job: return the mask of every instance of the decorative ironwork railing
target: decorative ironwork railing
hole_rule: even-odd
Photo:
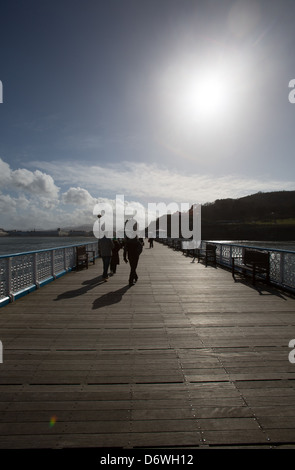
[[[93,250],[95,253],[95,257],[98,257],[98,246],[97,242],[92,242],[75,245],[71,245],[49,249],[14,254],[4,255],[0,255],[0,307],[40,287],[70,271],[76,267],[76,246],[86,245],[87,250]]]
[[[286,250],[265,248],[253,246],[229,244],[218,243],[214,243],[216,246],[216,253],[219,264],[224,266],[231,267],[231,258],[234,257],[242,256],[243,247],[244,248],[254,249],[261,252],[265,252],[269,253],[270,273],[270,282],[285,289],[295,291],[295,252]]]
[[[270,282],[274,285],[290,291],[295,292],[295,251],[291,251],[279,249],[273,249],[261,247],[227,243],[217,242],[210,242],[210,244],[216,245],[216,258],[219,265],[230,269],[232,265],[232,257],[242,257],[242,253],[244,248],[254,249],[260,251],[269,253],[270,261]],[[177,250],[184,250],[186,241],[179,239],[163,239],[159,241]],[[201,243],[200,250],[205,250],[207,242],[204,239]]]

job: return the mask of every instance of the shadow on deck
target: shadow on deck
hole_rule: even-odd
[[[261,285],[255,288],[243,282],[233,282],[230,271],[191,262],[189,258],[156,243],[154,248],[144,250],[138,267],[139,281],[133,288],[128,286],[129,267],[121,262],[117,273],[106,282],[101,281],[101,260],[87,270],[73,272],[12,304],[2,308],[0,312],[1,339],[3,346],[3,362],[0,366],[1,413],[0,432],[0,449],[106,448],[110,447],[129,448],[164,447],[197,449],[211,447],[295,447],[295,365],[289,362],[289,341],[295,337],[295,301],[289,295]]]

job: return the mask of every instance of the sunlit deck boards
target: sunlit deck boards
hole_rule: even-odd
[[[242,282],[233,283],[230,271],[195,263],[181,254],[156,243],[153,249],[145,247],[139,263],[139,282],[131,288],[127,286],[129,267],[121,261],[117,274],[106,283],[101,282],[101,260],[87,270],[72,272],[0,310],[0,338],[3,344],[3,362],[0,366],[0,448],[127,447],[175,446],[192,447],[217,446],[260,446],[295,445],[295,365],[288,362],[289,340],[295,338],[295,300],[283,293],[257,285],[257,289]]]

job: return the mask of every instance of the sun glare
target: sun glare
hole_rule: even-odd
[[[214,118],[222,117],[227,113],[230,97],[229,88],[229,84],[223,76],[215,74],[205,74],[201,76],[197,76],[183,84],[183,92],[180,93],[180,104],[187,115],[187,118],[198,118],[202,119],[207,117]]]
[[[237,107],[237,98],[240,88],[245,81],[245,77],[242,73],[243,68],[238,57],[225,60],[220,63],[203,64],[199,62],[193,65],[189,60],[174,61],[165,67],[159,77],[159,86],[161,106],[161,110],[171,131],[172,125],[178,134],[183,133],[190,136],[192,131],[199,130],[210,131],[213,125],[217,125],[220,129],[227,126],[231,123]]]

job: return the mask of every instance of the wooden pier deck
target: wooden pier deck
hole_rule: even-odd
[[[0,309],[0,336],[3,346],[3,362],[0,367],[0,449],[135,448],[167,447],[176,448],[206,448],[210,447],[249,448],[295,447],[295,365],[289,362],[289,341],[295,337],[295,299],[285,293],[259,285],[255,288],[243,282],[234,282],[229,271],[200,264],[156,242],[152,250],[145,246],[139,263],[137,284],[129,289],[128,282],[129,267],[122,260],[117,273],[105,283],[101,281],[102,264],[100,259],[86,270],[70,273],[40,289]]]

